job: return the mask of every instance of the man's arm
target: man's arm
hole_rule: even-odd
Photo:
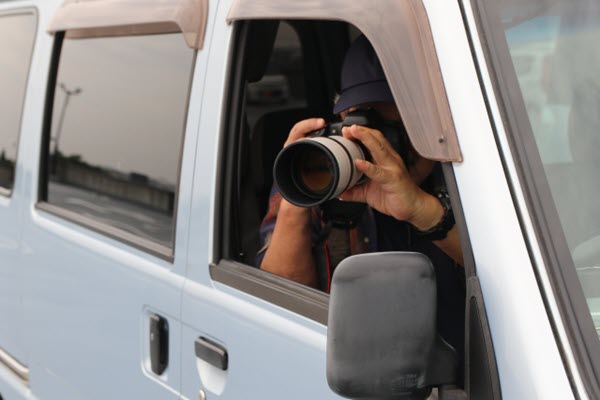
[[[260,265],[261,269],[302,284],[314,287],[318,286],[317,274],[312,252],[311,231],[311,209],[298,207],[281,198],[278,205],[271,204],[271,207],[278,207],[276,214],[276,223],[263,259]],[[284,147],[293,142],[304,138],[308,133],[321,128],[325,125],[325,121],[319,117],[298,122],[291,130]]]
[[[423,203],[422,209],[417,212],[411,223],[419,230],[425,232],[437,225],[443,217],[445,209],[440,203],[438,199],[431,195],[425,193]],[[464,265],[462,250],[456,224],[448,233],[445,239],[432,242],[436,245],[457,263],[462,266]]]
[[[317,287],[317,274],[312,253],[311,232],[311,210],[295,206],[282,199],[271,239],[260,267],[262,269],[293,281],[313,287]]]
[[[352,126],[343,128],[344,137],[362,142],[370,151],[372,158],[372,162],[364,160],[355,160],[356,168],[370,178],[365,184],[354,187],[340,195],[342,199],[352,201],[365,202],[380,212],[401,221],[409,222],[421,231],[426,231],[437,225],[444,215],[444,208],[437,198],[419,188],[419,184],[431,171],[435,162],[421,158],[419,163],[409,171],[400,157],[381,133],[376,130],[361,126]],[[433,242],[443,251],[461,265],[463,265],[462,250],[456,227],[453,227],[445,239]]]

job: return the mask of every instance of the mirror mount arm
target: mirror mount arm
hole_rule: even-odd
[[[438,396],[439,400],[468,400],[467,393],[462,389],[454,385],[443,385],[438,388]]]
[[[438,388],[438,396],[439,400],[467,400],[468,396],[464,390],[456,385],[458,378],[458,362],[455,350],[437,333],[431,356],[428,365],[429,369],[427,373],[427,386]]]
[[[437,333],[435,341],[432,351],[432,354],[428,363],[427,379],[427,386],[437,387],[450,384],[457,382],[458,368],[458,361],[456,351]]]

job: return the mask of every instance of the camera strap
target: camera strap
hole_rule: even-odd
[[[367,207],[366,203],[361,203],[348,201],[344,201],[337,199],[332,199],[322,204],[321,207],[323,221],[327,224],[330,223],[332,228],[344,229],[349,230],[356,227],[359,223]]]
[[[323,226],[315,247],[316,252],[315,256],[315,260],[317,264],[319,279],[319,285],[321,289],[328,292],[333,272],[339,263],[345,258],[351,255],[350,231],[358,226],[367,207],[365,203],[350,202],[333,199],[322,204],[321,207]]]

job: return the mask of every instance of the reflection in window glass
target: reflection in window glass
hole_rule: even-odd
[[[35,33],[35,16],[30,14],[0,16],[0,148],[0,189],[12,190],[13,185],[22,110]]]
[[[290,108],[301,108],[306,106],[304,66],[301,42],[295,29],[288,22],[281,22],[274,42],[273,49],[264,74],[259,81],[248,84],[247,99],[248,103],[247,109],[250,126],[253,126],[258,117],[271,111]]]
[[[600,88],[600,45],[600,4],[586,0],[567,1],[545,0],[529,0],[521,2],[508,3],[501,7],[501,17],[510,53],[538,150],[541,157],[552,194],[570,250],[596,328],[600,334],[600,209],[598,202],[600,195]]]
[[[65,208],[81,215],[166,246],[172,247],[174,210],[189,89],[194,52],[186,46],[180,34],[76,40],[65,39],[62,48],[55,93],[49,149],[48,202]]]

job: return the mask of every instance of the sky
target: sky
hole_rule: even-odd
[[[57,88],[54,101],[52,138],[60,137],[58,144],[61,152],[66,155],[80,155],[87,163],[118,170],[125,173],[136,172],[165,183],[176,184],[179,165],[194,51],[186,46],[181,34],[88,39],[66,39],[63,46],[57,82],[65,85],[68,90],[81,89],[80,94],[72,95],[66,109],[61,133],[57,132],[59,117],[64,105],[65,92]]]

